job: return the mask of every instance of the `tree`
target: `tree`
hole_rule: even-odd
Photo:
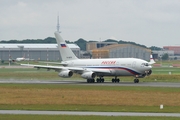
[[[166,53],[162,55],[162,60],[168,60],[169,59],[169,55]]]
[[[153,51],[154,50],[158,50],[156,51],[162,50],[162,48],[154,46],[152,46],[148,48],[151,49]]]
[[[118,41],[110,39],[108,39],[103,42],[118,42]]]
[[[74,42],[79,46],[81,50],[86,51],[86,45],[87,41],[81,38],[78,40]]]

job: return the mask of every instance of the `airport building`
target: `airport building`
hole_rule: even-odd
[[[163,55],[166,54],[168,54],[170,60],[171,58],[173,60],[175,56],[174,55],[174,51],[172,50],[160,50],[156,51],[158,50],[154,50],[152,51],[153,57],[153,58],[157,60],[161,60]]]
[[[162,50],[157,50],[159,51],[154,50],[152,51],[153,53],[153,58],[156,59],[161,60],[163,55],[166,54],[168,54],[169,60],[180,60],[180,46],[164,46]]]
[[[89,42],[87,43],[86,44],[86,51],[91,51],[91,50],[103,47],[111,45],[118,44],[117,42]]]
[[[109,45],[104,47],[91,50],[92,58],[138,58],[143,59],[149,61],[150,59],[151,50],[146,48],[130,44],[112,44],[114,45]]]
[[[174,51],[174,55],[176,55],[180,56],[180,46],[163,46],[163,49],[167,50],[171,50]]]
[[[54,61],[60,61],[61,59],[57,44],[0,44],[0,60],[5,60],[14,59],[22,57],[28,58],[32,60],[37,60]],[[80,49],[78,45],[74,44],[67,44],[72,50],[77,57],[79,58],[80,56]]]

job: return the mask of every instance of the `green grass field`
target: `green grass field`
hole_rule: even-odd
[[[73,116],[69,115],[71,116],[63,115],[0,115],[0,119],[5,120],[179,120],[179,118],[173,117],[138,117],[132,116],[134,117],[120,116],[77,116],[71,115]]]

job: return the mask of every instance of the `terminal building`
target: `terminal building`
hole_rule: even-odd
[[[56,44],[0,44],[0,60],[5,60],[14,59],[18,58],[23,57],[33,60],[37,60],[54,61],[60,61],[61,59],[61,57],[58,49],[58,45]],[[77,57],[79,58],[80,56],[80,49],[78,45],[74,44],[67,44],[72,50]]]

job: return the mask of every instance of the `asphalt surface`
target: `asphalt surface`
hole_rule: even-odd
[[[10,79],[12,80],[0,80],[0,83],[13,83],[28,84],[67,84],[82,85],[95,85],[110,86],[139,86],[160,87],[180,87],[180,83],[176,83],[164,82],[142,82],[138,83],[128,82],[112,83],[112,82],[96,83],[87,83],[86,80],[16,80]]]
[[[35,111],[19,110],[0,110],[0,114],[22,114],[37,115],[89,115],[104,116],[158,116],[173,117],[180,117],[180,113],[148,113],[132,112],[93,112],[71,111]]]

